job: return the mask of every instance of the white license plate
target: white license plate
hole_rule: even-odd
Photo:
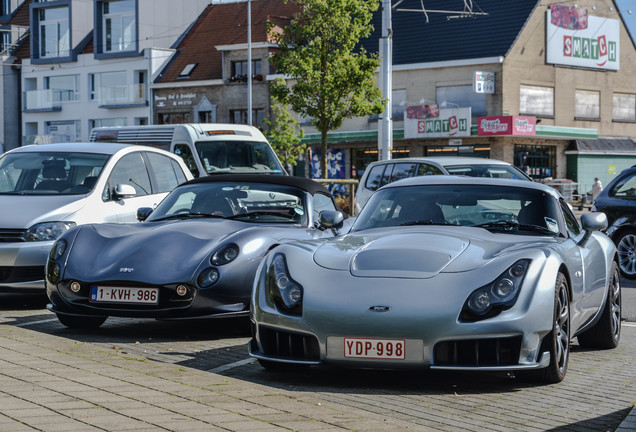
[[[158,304],[159,291],[158,288],[121,287],[114,287],[92,286],[90,300],[92,302],[119,303],[150,304]]]
[[[383,359],[402,360],[406,359],[406,347],[405,340],[395,339],[382,339],[360,338],[344,338],[344,358],[351,358]]]

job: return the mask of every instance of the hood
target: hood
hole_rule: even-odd
[[[320,266],[334,270],[349,271],[353,276],[366,277],[411,278],[429,279],[442,272],[460,272],[472,270],[482,266],[499,255],[515,252],[525,247],[537,247],[537,242],[554,243],[554,239],[545,237],[514,235],[492,233],[480,228],[460,227],[406,228],[369,230],[363,233],[353,233],[339,238],[333,239],[318,247],[314,253],[314,261]]]
[[[82,226],[73,244],[64,277],[88,281],[120,280],[141,281],[159,284],[188,281],[201,262],[209,256],[213,249],[229,235],[243,230],[246,225],[236,221],[220,220],[191,220],[189,221],[129,224],[99,224]]]
[[[84,207],[86,199],[85,195],[61,195],[53,196],[31,195],[0,195],[0,207],[3,211],[0,217],[0,229],[26,229],[37,223],[44,222],[61,221],[70,220],[69,217]],[[3,209],[13,209],[15,211],[7,211]]]

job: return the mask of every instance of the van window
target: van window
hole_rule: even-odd
[[[109,199],[112,191],[117,184],[127,184],[133,186],[136,191],[136,196],[144,196],[151,193],[151,185],[148,173],[144,162],[140,153],[132,153],[122,157],[113,169],[109,178],[108,183],[109,191],[105,194],[104,198]]]
[[[184,162],[189,169],[195,177],[199,177],[199,171],[196,165],[195,159],[190,148],[188,144],[176,144],[174,147],[174,153],[182,158]]]
[[[238,141],[197,141],[195,147],[200,159],[205,169],[209,174],[222,172],[243,173],[264,173],[283,174],[283,169],[275,155],[271,149],[266,143],[260,142]]]
[[[158,189],[153,192],[157,193],[168,192],[170,191],[180,184],[180,182],[173,164],[173,160],[166,156],[154,153],[146,153],[150,167],[156,180]],[[181,174],[183,178],[182,170],[177,165],[177,169]]]
[[[382,176],[385,170],[386,164],[380,164],[371,168],[369,172],[365,186],[368,189],[374,191],[380,187]]]

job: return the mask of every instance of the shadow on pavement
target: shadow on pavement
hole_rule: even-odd
[[[565,426],[546,430],[546,432],[561,432],[584,431],[610,431],[617,427],[627,416],[631,411],[631,407],[591,419],[569,424]]]

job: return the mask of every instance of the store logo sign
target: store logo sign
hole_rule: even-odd
[[[564,48],[563,55],[567,57],[572,57],[586,59],[599,60],[605,58],[601,63],[597,63],[598,66],[602,66],[608,61],[613,62],[617,61],[617,41],[607,41],[607,36],[604,35],[594,39],[588,38],[576,37],[568,35],[564,35]]]

